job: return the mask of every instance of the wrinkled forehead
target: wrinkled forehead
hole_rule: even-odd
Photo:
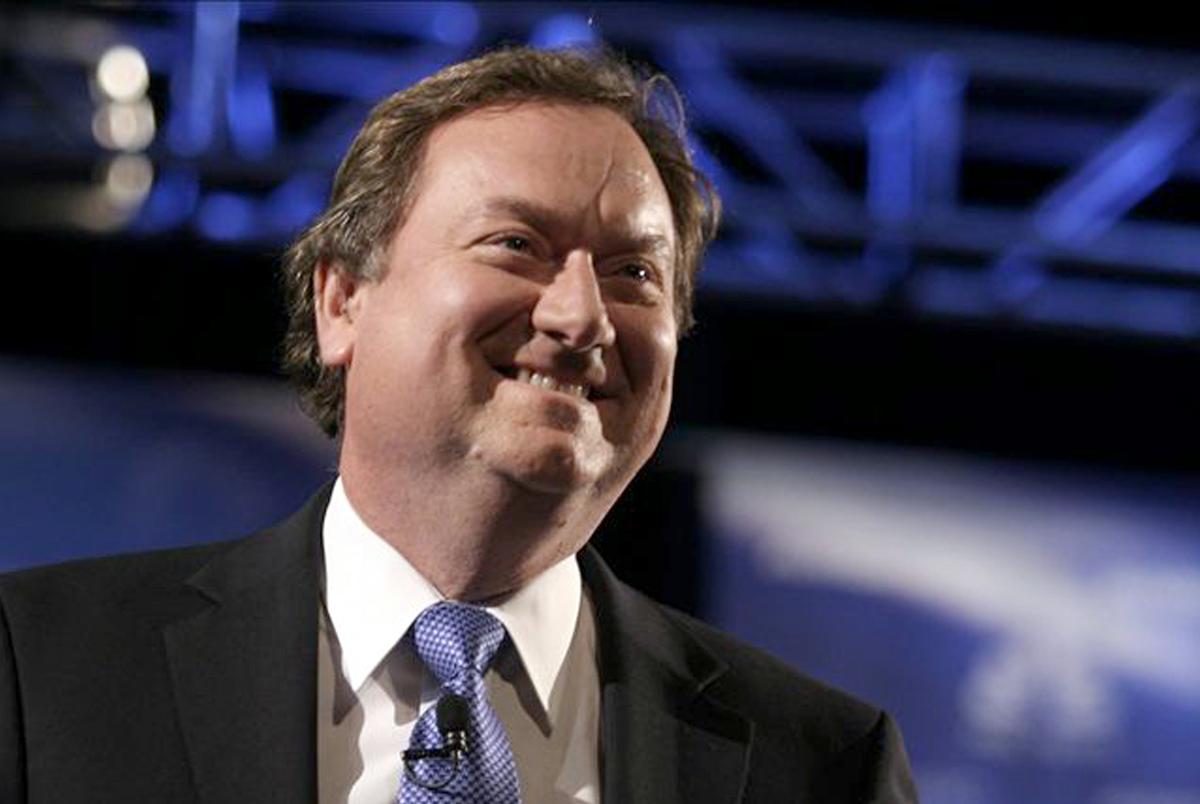
[[[510,198],[525,196],[566,216],[599,215],[608,222],[627,227],[648,230],[674,242],[670,200],[650,153],[632,126],[613,110],[600,106],[535,101],[484,107],[443,122],[429,134],[414,190],[414,201],[427,193],[451,192],[475,205],[491,196]]]

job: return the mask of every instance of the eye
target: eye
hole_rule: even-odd
[[[646,283],[651,281],[654,277],[650,269],[646,266],[640,263],[633,262],[622,265],[619,271],[621,275],[632,279],[639,283]]]
[[[668,290],[664,283],[664,276],[656,264],[648,259],[627,257],[613,260],[605,265],[599,272],[605,283],[605,295],[615,301],[632,304],[656,304],[663,299]]]
[[[530,239],[519,235],[506,235],[498,240],[497,244],[508,250],[524,253],[531,251],[532,245]]]

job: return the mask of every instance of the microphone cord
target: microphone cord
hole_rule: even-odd
[[[453,693],[446,693],[436,703],[436,722],[443,741],[442,746],[431,748],[410,748],[403,751],[402,756],[406,777],[416,784],[426,789],[437,790],[443,789],[457,777],[463,757],[467,750],[466,732],[469,721],[469,705],[464,697]],[[449,774],[439,782],[431,782],[421,779],[412,764],[419,760],[434,759],[451,759],[453,764]]]

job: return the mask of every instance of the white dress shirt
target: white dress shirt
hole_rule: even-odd
[[[323,523],[324,579],[323,609],[320,615],[317,717],[319,804],[390,804],[397,794],[403,771],[401,751],[407,748],[416,719],[438,696],[437,682],[412,649],[400,641],[421,611],[444,598],[403,556],[367,527],[351,506],[339,478],[333,490]],[[597,804],[600,800],[600,706],[593,612],[574,556],[551,567],[509,598],[487,609],[506,626],[514,650],[503,646],[484,679],[489,698],[509,737],[518,771],[523,804]]]

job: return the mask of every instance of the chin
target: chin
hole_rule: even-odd
[[[567,496],[595,487],[605,475],[609,462],[606,458],[584,450],[568,439],[563,443],[523,444],[489,455],[485,453],[480,456],[493,471],[524,490],[544,495]]]
[[[527,490],[542,494],[566,496],[592,485],[597,478],[594,474],[583,470],[575,455],[560,453],[542,456],[532,460],[501,468],[501,473],[508,477],[510,481]]]

